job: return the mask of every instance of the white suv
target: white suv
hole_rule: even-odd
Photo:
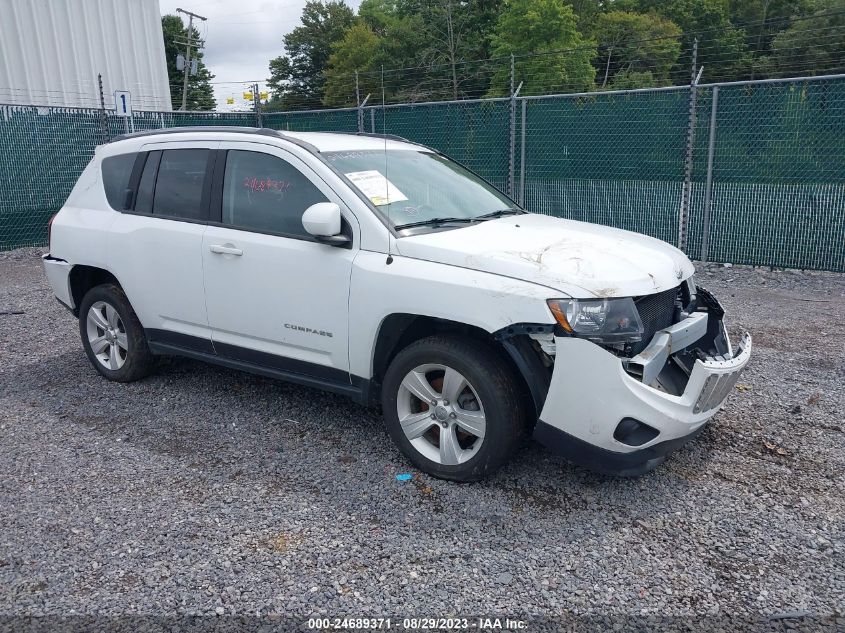
[[[694,267],[682,252],[656,239],[607,227],[527,213],[487,182],[434,150],[394,137],[330,133],[294,133],[252,128],[178,128],[126,135],[98,148],[60,212],[51,220],[50,251],[42,261],[57,298],[78,317],[83,346],[93,366],[107,379],[132,382],[149,374],[156,355],[181,355],[344,394],[364,404],[381,405],[388,431],[403,453],[420,469],[437,477],[463,481],[479,479],[503,465],[526,433],[573,460],[604,472],[633,475],[655,468],[669,452],[698,433],[726,399],[751,354],[750,336],[733,348],[727,335],[719,302],[693,282]]]

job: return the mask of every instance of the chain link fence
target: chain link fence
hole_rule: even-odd
[[[434,147],[470,167],[535,212],[621,227],[681,245],[692,258],[745,264],[845,271],[845,75],[697,86],[691,111],[691,86],[542,96],[534,96],[266,113],[137,112],[130,121],[107,111],[0,105],[0,250],[45,243],[47,219],[61,206],[97,144],[126,131],[197,125],[260,125],[278,130],[388,133]]]

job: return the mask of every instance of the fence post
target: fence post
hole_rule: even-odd
[[[697,55],[698,41],[696,37],[693,43],[691,73],[688,126],[684,168],[684,176],[681,205],[679,215],[677,248],[685,252],[687,248],[687,228],[691,201],[693,158],[696,120],[697,76]]]
[[[510,60],[511,64],[510,75],[510,98],[509,143],[509,158],[508,167],[507,194],[513,198],[515,193],[515,148],[516,104],[516,98],[519,88],[515,89],[515,66],[514,55],[511,53]]]
[[[364,133],[363,124],[363,109],[361,108],[361,104],[359,82],[359,75],[358,70],[355,70],[355,92],[357,112],[357,129],[358,133]]]
[[[106,113],[103,89],[102,75],[98,74],[99,97],[100,101],[100,122],[101,132],[104,138],[102,142],[108,142],[110,138],[109,126]]]
[[[526,118],[527,100],[523,98],[521,108],[521,131],[520,154],[519,202],[521,206],[525,207],[525,175],[526,137]]]
[[[712,202],[712,190],[713,168],[715,145],[715,141],[717,129],[717,116],[719,85],[712,87],[712,95],[711,114],[709,130],[707,164],[706,181],[704,199],[704,205],[702,217],[701,261],[706,263],[708,260],[711,206]]]
[[[368,102],[371,94],[367,94],[363,101],[359,101],[357,108],[357,129],[359,133],[363,134],[365,130],[364,129],[364,109]],[[373,124],[371,126],[374,134],[374,119],[370,122]]]
[[[371,108],[370,113],[371,133],[375,134],[376,132],[375,119],[375,108]]]

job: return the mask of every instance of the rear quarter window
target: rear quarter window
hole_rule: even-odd
[[[136,153],[131,153],[107,157],[103,159],[101,166],[103,185],[108,203],[114,209],[119,211],[123,210],[126,198],[126,193],[135,161]]]

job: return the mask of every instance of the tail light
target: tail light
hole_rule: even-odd
[[[51,250],[52,227],[52,225],[54,220],[58,214],[58,213],[52,215],[48,222],[47,228],[48,230],[48,254]]]

